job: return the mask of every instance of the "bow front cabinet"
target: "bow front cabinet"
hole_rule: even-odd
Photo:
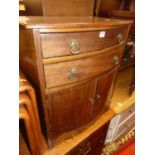
[[[70,131],[89,123],[99,115],[104,113],[108,109],[112,92],[112,87],[116,77],[117,71],[119,67],[123,53],[124,46],[126,41],[130,26],[130,21],[111,19],[92,17],[20,17],[20,66],[22,70],[33,85],[36,91],[38,98],[38,105],[41,121],[45,130],[49,146],[51,146],[54,139],[64,132]]]

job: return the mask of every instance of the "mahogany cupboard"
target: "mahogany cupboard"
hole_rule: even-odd
[[[102,113],[108,108],[108,104],[111,97],[109,91],[112,90],[112,86],[122,57],[124,46],[128,33],[130,25],[130,21],[90,17],[24,17],[20,17],[20,67],[27,76],[37,91],[39,108],[41,111],[43,108],[44,116],[40,111],[40,118],[45,125],[46,126],[45,131],[46,132],[49,146],[51,146],[54,139],[64,132],[69,131],[88,123]]]

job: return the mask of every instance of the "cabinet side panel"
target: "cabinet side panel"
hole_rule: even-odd
[[[34,49],[34,45],[32,30],[27,30],[21,27],[20,26],[19,37],[20,40],[19,45],[19,59],[20,67],[24,73],[28,78],[30,81],[31,83],[33,80],[33,83],[38,84],[39,84],[38,74],[36,62],[36,55]]]
[[[43,109],[43,104],[42,104],[44,100],[43,99],[43,95],[45,99],[45,95],[42,92],[42,87],[41,83],[44,83],[44,81],[41,81],[40,78],[40,73],[39,71],[40,69],[38,65],[38,57],[36,51],[35,39],[34,35],[33,30],[29,30],[25,29],[22,27],[20,27],[19,38],[20,42],[19,51],[20,51],[19,56],[19,60],[20,68],[27,78],[32,85],[34,87],[37,99],[38,109],[41,123],[43,132],[46,137],[46,132],[45,123],[46,119],[48,122],[48,118],[44,116],[46,111],[46,108]]]

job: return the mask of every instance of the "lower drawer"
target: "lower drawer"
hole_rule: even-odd
[[[110,50],[97,55],[72,61],[62,62],[52,64],[48,64],[44,65],[45,80],[46,84],[46,88],[47,88],[64,85],[69,84],[97,76],[113,68],[118,65],[122,55],[122,47],[119,48],[114,50]]]

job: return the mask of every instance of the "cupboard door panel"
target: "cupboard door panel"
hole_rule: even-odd
[[[117,68],[114,69],[104,74],[97,79],[97,85],[95,97],[95,102],[93,106],[93,117],[94,117],[100,113],[100,111],[103,111],[106,107],[106,100],[108,96],[108,94],[112,85],[112,83],[117,71]]]
[[[51,114],[51,113],[53,114],[48,117],[54,117],[54,124],[55,128],[51,130],[56,133],[56,134],[61,132],[70,130],[80,126],[90,121],[92,109],[92,105],[90,101],[90,99],[92,99],[94,95],[95,83],[95,81],[90,81],[92,82],[85,83],[85,84],[74,87],[68,89],[62,90],[58,92],[48,96],[49,104],[49,109],[52,111],[48,113]],[[51,129],[53,125],[52,126],[53,121],[51,124]]]

